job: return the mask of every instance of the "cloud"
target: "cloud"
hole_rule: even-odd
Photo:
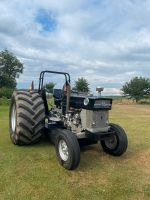
[[[98,85],[105,87],[104,94],[119,94],[119,90],[125,82],[135,76],[141,76],[150,77],[150,69],[149,65],[150,57],[150,23],[150,4],[148,0],[142,2],[139,0],[129,0],[123,1],[117,0],[113,1],[109,0],[102,1],[96,0],[89,1],[83,0],[54,0],[56,1],[48,0],[25,0],[20,1],[18,0],[10,1],[0,1],[1,16],[0,21],[0,50],[6,48],[11,51],[23,61],[25,68],[24,73],[17,82],[19,87],[28,85],[31,80],[35,78],[38,83],[38,77],[41,70],[46,69],[51,70],[66,71],[72,74],[72,84],[76,78],[83,76],[88,79],[91,85],[92,91]]]

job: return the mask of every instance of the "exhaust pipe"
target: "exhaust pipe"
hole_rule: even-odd
[[[69,83],[66,84],[67,89],[66,87],[67,91],[67,95],[66,108],[66,114],[67,114],[70,108],[70,99],[71,87]]]

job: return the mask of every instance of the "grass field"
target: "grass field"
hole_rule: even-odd
[[[39,199],[44,200],[50,199],[55,200],[84,200],[115,200],[146,200],[150,199],[150,105],[114,105],[110,115],[111,122],[115,122],[121,124],[125,129],[128,135],[129,145],[127,152],[121,157],[113,157],[104,153],[98,145],[89,146],[84,148],[81,152],[81,161],[77,170],[73,171],[68,171],[62,168],[58,163],[55,154],[55,149],[49,142],[43,141],[39,144],[26,147],[19,147],[12,144],[9,138],[8,123],[8,106],[0,106],[0,200],[35,200]]]

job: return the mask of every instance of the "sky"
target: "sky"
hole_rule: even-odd
[[[136,76],[142,76],[150,79],[150,0],[127,0],[125,1],[117,0],[33,0],[0,0],[0,51],[7,49],[16,55],[24,65],[24,73],[17,79],[17,83],[18,88],[28,88],[31,81],[35,81],[37,87],[40,71],[45,70],[65,71],[71,74],[71,80],[72,86],[77,78],[82,77],[86,78],[90,84],[91,92],[95,92],[96,86],[104,87],[103,95],[120,95],[123,84]],[[49,77],[46,77],[45,82],[52,81],[56,83],[56,87],[61,88],[64,81],[63,77],[50,75]]]

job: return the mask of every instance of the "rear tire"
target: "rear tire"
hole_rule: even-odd
[[[115,132],[108,137],[103,140],[101,140],[101,144],[104,151],[109,154],[116,156],[120,156],[126,151],[128,144],[127,136],[125,132],[122,127],[118,126],[120,125],[112,124],[111,122],[110,127],[110,131],[111,131]]]
[[[57,157],[59,161],[60,165],[61,165],[65,168],[69,170],[71,170],[75,169],[79,165],[80,159],[80,149],[78,141],[76,137],[71,131],[67,130],[59,130],[58,128],[58,132],[59,132],[56,138],[55,144]]]
[[[40,95],[36,92],[21,91],[17,90],[19,91],[14,91],[13,95],[12,95],[10,107],[9,121],[10,137],[13,143],[17,145],[25,145],[35,143],[39,141],[44,132],[45,122],[45,110],[43,101]]]

